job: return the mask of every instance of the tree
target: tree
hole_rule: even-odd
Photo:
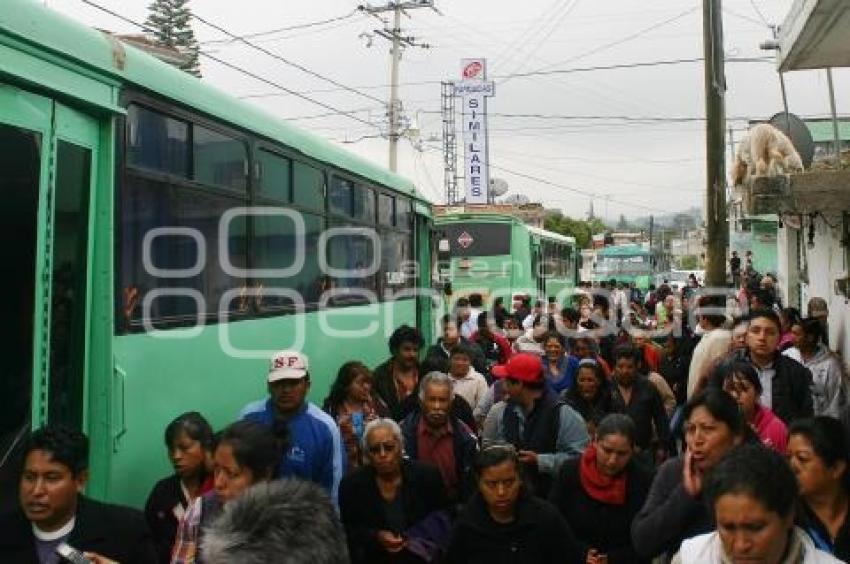
[[[149,7],[149,14],[145,24],[152,29],[157,43],[163,46],[175,49],[186,57],[186,61],[179,65],[180,69],[195,76],[200,77],[199,46],[190,23],[192,18],[191,10],[188,5],[189,0],[154,0]]]
[[[544,222],[544,228],[548,230],[568,236],[574,237],[578,248],[589,248],[592,240],[592,235],[604,232],[605,227],[602,221],[598,218],[594,218],[586,221],[572,218],[557,213],[546,218]]]

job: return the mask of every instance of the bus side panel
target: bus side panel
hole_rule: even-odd
[[[402,323],[413,325],[416,321],[416,300],[407,299],[370,306],[361,306],[333,309],[301,315],[290,315],[204,327],[196,337],[179,339],[186,331],[172,330],[162,333],[119,336],[114,339],[115,368],[119,391],[114,399],[119,436],[112,458],[108,497],[112,501],[141,507],[156,481],[171,474],[162,437],[165,426],[181,413],[194,410],[202,413],[217,430],[234,421],[246,403],[267,397],[265,377],[268,369],[268,359],[274,351],[294,347],[304,351],[309,358],[311,379],[310,400],[321,406],[340,366],[347,360],[360,360],[372,369],[389,357],[387,343],[389,334]]]

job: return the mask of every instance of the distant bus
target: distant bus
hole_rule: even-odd
[[[628,284],[634,283],[637,287],[646,290],[654,281],[654,273],[660,270],[664,270],[662,257],[659,252],[651,250],[641,245],[634,244],[607,246],[597,252],[593,273],[594,281],[607,281],[613,279]]]
[[[0,381],[0,501],[15,499],[11,462],[30,430],[46,423],[62,423],[85,431],[91,439],[90,496],[140,506],[156,480],[172,472],[162,443],[165,424],[184,411],[200,410],[217,429],[234,420],[245,403],[267,395],[265,379],[270,353],[296,346],[310,356],[311,400],[321,402],[343,361],[360,360],[373,367],[388,356],[387,335],[402,323],[430,328],[431,300],[418,294],[430,286],[430,261],[431,208],[409,181],[221,91],[105,34],[70,20],[32,0],[3,0],[0,16],[0,179],[5,295],[4,317],[11,337],[3,340],[4,373]]]
[[[443,255],[447,257],[445,270],[452,289],[451,302],[474,293],[481,293],[486,304],[491,306],[496,297],[504,298],[506,308],[510,309],[511,301],[515,296],[524,295],[541,299],[559,296],[575,287],[577,278],[578,254],[574,238],[527,225],[517,218],[505,215],[469,212],[444,215],[435,218],[436,241],[444,246]]]

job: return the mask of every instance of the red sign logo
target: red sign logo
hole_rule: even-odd
[[[457,239],[458,244],[464,249],[469,248],[473,244],[474,240],[470,234],[464,231]]]
[[[468,80],[472,79],[479,78],[483,71],[483,66],[482,62],[478,61],[473,61],[464,67],[462,73],[464,80]]]

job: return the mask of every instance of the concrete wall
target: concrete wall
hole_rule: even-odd
[[[829,309],[829,337],[830,347],[841,355],[846,361],[850,360],[850,300],[835,293],[834,285],[835,279],[847,277],[847,268],[845,250],[841,245],[841,220],[833,216],[829,222],[837,226],[836,230],[828,227],[820,217],[815,220],[815,232],[814,247],[810,249],[806,244],[805,250],[809,283],[803,286],[802,314],[806,314],[805,307],[810,297],[822,297],[827,301]]]

